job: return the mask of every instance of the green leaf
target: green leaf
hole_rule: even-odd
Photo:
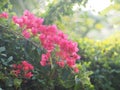
[[[1,54],[1,56],[7,57],[7,55],[5,54]]]
[[[4,47],[0,47],[0,53],[6,50],[6,48]]]
[[[14,86],[13,85],[13,79],[9,77],[7,77],[6,81],[6,85],[10,87]]]
[[[0,90],[3,90],[1,87]]]
[[[13,60],[13,56],[10,56],[7,61],[7,63],[8,63]]]
[[[22,80],[20,79],[16,79],[18,78],[14,79],[14,84],[16,88],[20,87],[20,86],[22,82]]]
[[[37,51],[40,56],[41,53],[41,49],[39,48],[37,48]]]

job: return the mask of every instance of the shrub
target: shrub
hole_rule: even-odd
[[[118,37],[114,36],[112,37],[111,37],[105,40],[101,41],[96,41],[89,39],[86,38],[78,40],[79,46],[79,50],[80,48],[79,54],[80,54],[82,58],[81,59],[82,62],[91,62],[90,67],[88,67],[88,70],[92,70],[93,72],[93,73],[90,77],[90,79],[92,83],[95,87],[95,90],[119,90],[120,86],[119,84],[120,82],[120,55],[119,57],[120,51],[120,40],[118,35]]]
[[[16,89],[17,90],[39,90],[37,89],[46,90],[74,90],[72,89],[77,90],[81,89],[88,90],[93,90],[94,88],[92,84],[90,82],[89,75],[93,74],[92,73],[91,71],[87,71],[86,68],[87,67],[90,65],[86,63],[80,64],[81,63],[76,64],[75,62],[70,62],[72,61],[71,59],[69,63],[69,57],[68,60],[68,62],[65,61],[66,65],[64,67],[64,64],[59,61],[59,57],[56,60],[56,56],[54,52],[51,53],[53,63],[45,62],[48,64],[45,64],[45,65],[40,62],[40,59],[46,59],[46,54],[44,54],[50,50],[51,51],[53,50],[43,45],[43,48],[39,43],[37,39],[39,38],[35,38],[29,39],[30,37],[28,31],[23,31],[23,36],[21,36],[21,34],[17,26],[14,26],[14,25],[11,21],[10,26],[7,22],[7,20],[2,19],[1,18],[2,22],[0,22],[0,43],[0,52],[1,56],[0,57],[0,87],[1,89],[10,90]],[[60,46],[60,50],[65,50],[65,52],[67,55],[67,56],[72,58],[76,60],[80,57],[75,53],[78,51],[77,46],[77,44],[72,42],[72,41],[67,40],[64,34],[60,31],[59,30],[61,36],[58,37],[64,38],[60,40],[66,39],[64,43],[63,41],[60,45],[63,43],[68,46],[71,45],[73,46],[68,48],[65,48],[62,46]],[[33,71],[25,71],[22,63],[24,62],[27,62],[27,66],[28,65],[34,66],[34,71],[32,68],[31,70]],[[64,58],[63,54],[59,54],[57,55],[65,59],[67,59],[67,58]],[[46,28],[51,28],[51,30],[54,30],[56,28],[50,26]],[[14,17],[14,21],[15,20],[21,21],[19,19]],[[55,63],[58,59],[59,62]],[[31,33],[35,34],[37,33],[33,32]],[[71,53],[74,51],[75,51],[73,54]],[[69,48],[71,48],[71,51],[68,50],[70,50]],[[18,22],[15,23],[19,24]],[[25,37],[25,38],[23,37],[24,35]],[[57,39],[56,42],[58,42]],[[63,53],[65,53],[64,52],[60,52]],[[54,67],[51,66],[54,65]],[[45,38],[44,41],[46,40]],[[28,61],[23,61],[26,60]],[[80,68],[80,72],[79,70]]]

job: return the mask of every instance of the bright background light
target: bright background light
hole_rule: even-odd
[[[94,10],[95,12],[99,12],[106,8],[107,7],[111,4],[110,0],[88,0],[88,2],[86,6],[87,9],[90,10]]]

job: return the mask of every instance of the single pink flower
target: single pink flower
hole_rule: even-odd
[[[21,64],[18,64],[17,67],[17,69],[21,70],[23,68]]]
[[[26,61],[22,61],[23,69],[26,71],[35,69],[34,68],[34,67]]]
[[[31,31],[33,35],[37,35],[38,31],[37,29],[33,27],[31,30]]]
[[[67,60],[67,64],[69,67],[73,67],[75,64],[75,60]]]
[[[24,66],[28,65],[28,62],[25,60],[21,62],[23,66],[24,64]]]
[[[24,66],[23,69],[25,71],[29,71],[29,67],[28,66]]]
[[[8,19],[8,13],[7,12],[3,12],[0,14],[0,18],[4,18]]]
[[[40,62],[41,66],[46,66],[46,61],[42,61],[42,59]]]
[[[29,65],[29,70],[33,70],[34,68],[34,66],[30,64]]]
[[[61,61],[57,62],[58,65],[63,68],[65,65],[64,61]]]
[[[24,77],[29,79],[30,78],[34,75],[30,72],[29,72],[25,74]]]
[[[30,37],[30,33],[26,30],[25,29],[22,33],[23,36],[27,39],[31,38]]]
[[[75,73],[79,73],[79,69],[76,67],[75,66],[74,71]]]
[[[14,70],[12,71],[15,76],[18,77],[19,73],[20,75],[20,70],[18,69],[19,70]]]

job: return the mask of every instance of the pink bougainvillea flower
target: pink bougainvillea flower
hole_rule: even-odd
[[[37,35],[38,31],[36,28],[32,27],[31,31],[33,35]]]
[[[22,65],[20,64],[17,65],[16,63],[17,68],[16,69],[22,70]]]
[[[63,68],[65,65],[64,61],[61,61],[57,62],[58,65]]]
[[[8,13],[7,12],[3,12],[0,14],[0,18],[4,18],[8,19]]]
[[[75,64],[75,60],[67,60],[67,64],[69,67],[73,67]]]
[[[73,69],[75,73],[79,73],[79,69],[76,67]]]
[[[48,55],[44,54],[42,54],[42,59],[43,61],[47,61],[49,59]]]
[[[57,64],[61,67],[64,67],[65,65],[71,68],[76,65],[76,60],[79,60],[80,58],[80,57],[77,53],[79,50],[77,46],[77,43],[72,41],[68,39],[67,35],[65,34],[60,30],[55,26],[57,25],[43,25],[43,21],[45,21],[41,18],[37,17],[33,14],[26,10],[23,15],[24,16],[19,17],[19,18],[15,16],[13,18],[14,23],[19,25],[20,27],[23,31],[22,30],[22,35],[27,39],[32,38],[32,36],[37,37],[38,37],[41,45],[44,49],[46,52],[43,54],[42,55],[40,62],[41,66],[45,66],[51,64],[51,62],[50,60],[50,56],[52,59],[53,57],[54,63],[52,63],[53,64]],[[47,53],[51,53],[55,55],[56,55],[57,59],[57,61],[52,55],[48,55]],[[74,69],[76,73],[79,70],[75,69]],[[27,71],[27,69],[29,68],[25,67]],[[60,61],[63,60],[65,61]]]
[[[33,76],[33,75],[31,71],[32,70],[34,69],[33,65],[29,63],[25,60],[23,61],[19,64],[13,64],[12,67],[14,70],[12,71],[15,76],[17,77],[21,76],[19,77],[30,78]]]
[[[50,58],[50,53],[49,52],[45,54],[42,54],[42,58],[40,62],[41,66],[46,66],[47,63],[49,58]]]
[[[13,70],[12,72],[17,78],[20,73],[20,70],[19,69],[17,70]]]
[[[40,60],[41,67],[42,66],[46,66],[47,62],[46,64],[46,61]]]
[[[34,75],[30,72],[29,72],[25,74],[24,77],[29,79],[30,78]]]
[[[27,66],[29,63],[25,60],[20,63],[24,66]]]
[[[34,68],[34,66],[30,64],[29,65],[29,70],[33,70]]]
[[[27,39],[31,38],[30,37],[30,33],[26,30],[25,29],[22,33],[23,36]]]
[[[32,70],[34,69],[34,67],[26,61],[22,61],[22,64],[25,71]]]

